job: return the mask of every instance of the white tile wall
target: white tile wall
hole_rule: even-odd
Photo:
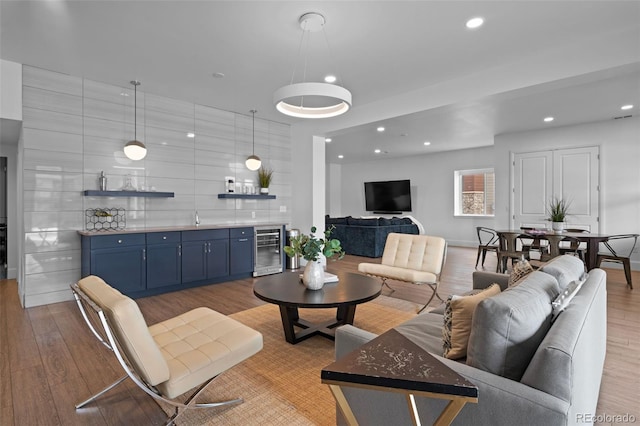
[[[137,88],[137,135],[148,147],[148,156],[142,161],[132,161],[124,156],[122,148],[134,135],[134,93],[132,85],[114,86],[24,65],[23,70],[23,112],[24,162],[23,166],[25,298],[26,307],[71,299],[68,285],[80,278],[80,238],[76,231],[84,229],[84,209],[118,206],[127,210],[126,221],[128,229],[193,225],[196,209],[202,224],[231,224],[291,223],[291,144],[289,126],[255,117],[255,152],[275,173],[270,193],[277,196],[277,200],[250,200],[218,199],[217,194],[225,191],[224,176],[235,176],[240,193],[244,181],[257,183],[257,173],[245,169],[244,160],[251,154],[253,141],[252,118],[248,112],[240,114],[145,93],[142,85]],[[89,197],[82,194],[84,189],[98,189],[98,177],[101,171],[107,173],[109,190],[121,189],[126,175],[130,175],[135,185],[141,189],[174,192],[175,198],[109,197]],[[188,132],[195,132],[195,138],[186,137]]]

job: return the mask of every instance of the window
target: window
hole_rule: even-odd
[[[455,202],[454,211],[455,216],[494,216],[495,202],[495,177],[493,168],[488,169],[464,170],[454,171],[455,180],[454,184],[455,192]]]

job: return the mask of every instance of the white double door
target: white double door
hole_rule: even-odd
[[[547,208],[551,199],[561,197],[570,203],[566,227],[585,229],[593,233],[599,233],[599,147],[594,147],[577,148],[512,154],[512,166],[513,186],[511,208],[512,227],[531,226],[542,228],[549,224]]]

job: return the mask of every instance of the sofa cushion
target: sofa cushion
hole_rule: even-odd
[[[395,327],[397,331],[426,351],[438,355],[442,353],[442,326],[443,320],[441,315],[427,312],[420,314],[413,318]]]
[[[540,270],[555,277],[559,285],[561,290],[564,290],[570,282],[583,279],[583,275],[585,274],[585,267],[583,262],[577,257],[569,255],[562,255],[554,258],[542,266]]]
[[[326,218],[325,216],[325,224],[328,225],[346,225],[347,223],[347,217],[338,217],[332,218],[327,216]]]
[[[474,312],[467,353],[467,364],[474,367],[514,380],[520,380],[538,346],[550,328],[552,315],[551,302],[559,293],[558,283],[553,276],[539,271],[534,271],[519,285],[479,303]]]
[[[402,218],[398,217],[394,217],[392,218],[391,219],[391,224],[396,225],[408,225],[413,224],[413,222],[410,218],[404,217]]]
[[[348,225],[357,226],[378,226],[378,219],[370,218],[358,218],[348,217],[347,219],[347,223]]]
[[[378,218],[378,225],[381,226],[387,226],[392,225],[392,220],[388,218],[386,218],[380,217],[382,218]]]
[[[443,341],[444,357],[451,359],[457,359],[466,357],[468,340],[471,329],[473,313],[478,303],[489,297],[499,294],[501,290],[498,284],[494,284],[474,295],[463,296],[453,295],[447,299],[444,312],[444,325],[442,329]]]

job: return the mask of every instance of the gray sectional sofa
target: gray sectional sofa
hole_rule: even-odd
[[[582,262],[572,256],[559,256],[539,270],[531,273],[518,285],[480,302],[474,311],[466,359],[454,360],[442,358],[443,348],[442,332],[444,308],[418,315],[395,329],[426,350],[436,355],[439,360],[479,387],[478,404],[466,404],[454,421],[453,425],[563,425],[588,423],[589,416],[595,415],[606,349],[606,273],[600,269],[591,270],[585,282]],[[345,395],[359,423],[365,425],[412,425],[404,395],[400,394],[344,387]],[[343,326],[336,331],[336,358],[340,358],[376,336],[352,326]],[[417,404],[422,424],[432,424],[444,407],[445,400],[417,397]],[[497,282],[503,290],[507,288],[508,276],[484,272],[474,272],[473,289],[485,288]],[[556,316],[552,311],[552,301],[569,286],[582,278],[583,283],[563,311]],[[338,424],[345,423],[338,411]]]

